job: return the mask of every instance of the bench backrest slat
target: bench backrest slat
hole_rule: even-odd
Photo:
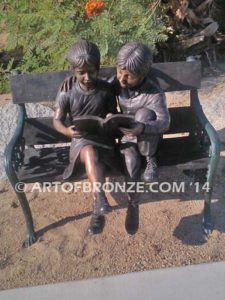
[[[32,103],[44,101],[54,101],[61,83],[64,79],[72,74],[70,71],[59,71],[61,72],[35,73],[14,75],[10,77],[10,84],[13,97],[13,103]],[[193,62],[184,62],[162,63],[158,63],[154,64],[149,74],[151,78],[157,81],[163,91],[176,91],[196,89],[200,87],[201,73],[201,64],[198,60]],[[108,67],[110,68],[101,68],[99,76],[104,79],[109,80],[115,76],[116,72],[115,68]]]

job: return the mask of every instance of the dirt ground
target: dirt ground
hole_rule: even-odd
[[[213,198],[212,211],[215,227],[209,239],[202,234],[201,225],[203,202],[202,191],[198,192],[191,184],[192,180],[184,175],[179,169],[174,167],[161,169],[161,182],[178,182],[185,181],[185,193],[170,193],[142,194],[139,215],[139,230],[135,235],[129,236],[125,230],[126,200],[124,196],[119,193],[107,196],[113,208],[113,212],[107,216],[103,232],[95,236],[88,236],[86,232],[90,217],[92,202],[90,194],[85,194],[81,192],[73,193],[54,192],[38,193],[27,192],[29,202],[35,221],[35,227],[38,232],[39,239],[31,248],[22,248],[22,242],[25,237],[25,225],[21,210],[13,192],[7,184],[1,184],[0,235],[1,239],[0,250],[0,287],[4,289],[50,283],[106,276],[130,272],[139,271],[224,260],[225,256],[225,227],[224,180],[218,173]]]
[[[34,219],[35,228],[38,233],[38,241],[29,248],[23,248],[22,243],[26,235],[25,224],[21,209],[14,193],[7,182],[0,182],[0,240],[0,288],[5,289],[50,283],[107,276],[131,272],[218,261],[225,259],[225,160],[224,151],[225,147],[224,130],[225,125],[224,118],[218,118],[214,115],[210,115],[211,121],[215,121],[216,127],[223,142],[220,162],[217,174],[212,200],[212,212],[214,223],[214,232],[207,238],[202,234],[201,225],[203,202],[203,192],[192,185],[193,179],[184,174],[181,167],[165,167],[160,169],[160,182],[185,182],[185,192],[155,193],[140,194],[139,229],[135,235],[129,237],[124,226],[126,214],[126,198],[122,193],[108,194],[108,199],[113,208],[113,212],[106,216],[103,232],[95,236],[88,236],[86,232],[90,218],[92,203],[91,194],[79,191],[75,193],[55,192],[53,187],[51,192],[31,192],[32,185],[30,185],[27,195]],[[203,90],[200,95],[206,108],[212,106],[212,111],[217,110],[221,114],[221,107],[214,107],[215,103],[212,98],[218,99],[225,89],[225,75],[216,79],[207,77],[203,85]],[[173,106],[176,101],[185,102],[185,94],[178,95],[168,96],[169,103]],[[0,100],[2,105],[8,101],[10,95],[2,95]]]

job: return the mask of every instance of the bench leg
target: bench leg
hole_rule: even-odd
[[[205,195],[205,199],[203,213],[203,220],[202,222],[203,226],[203,230],[206,235],[212,233],[213,227],[213,223],[211,217],[211,200],[213,189],[213,184],[218,163],[219,159],[219,148],[218,150],[215,146],[213,150],[211,146],[210,153],[210,159],[208,167],[207,176],[207,182],[206,180],[207,185]]]
[[[24,192],[19,193],[17,192],[16,191],[17,197],[18,199],[22,208],[26,223],[27,231],[27,237],[25,241],[23,243],[23,247],[28,247],[32,245],[36,240],[36,234],[34,230],[33,221],[32,215],[31,212],[27,198]]]
[[[210,159],[209,162],[207,176],[207,190],[205,194],[205,200],[203,214],[203,230],[205,234],[209,234],[212,232],[213,226],[211,218],[211,199],[213,187],[213,184],[217,166],[219,161],[220,151],[220,141],[216,131],[209,122],[206,117],[202,109],[199,99],[197,90],[191,90],[191,105],[194,110],[196,118],[203,130],[202,132],[210,143],[209,154]]]
[[[32,215],[31,212],[27,198],[24,192],[23,191],[23,185],[21,182],[18,187],[18,179],[14,171],[12,170],[9,171],[11,172],[7,172],[8,177],[11,184],[16,194],[22,209],[25,219],[27,230],[27,239],[24,241],[23,246],[24,247],[28,247],[32,245],[36,240],[36,235],[34,230],[33,221]],[[22,191],[20,192],[19,190],[18,192],[18,188]]]

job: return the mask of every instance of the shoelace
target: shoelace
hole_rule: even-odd
[[[154,159],[150,158],[152,159],[147,159],[147,163],[146,170],[150,171],[154,171],[157,167],[157,165]]]

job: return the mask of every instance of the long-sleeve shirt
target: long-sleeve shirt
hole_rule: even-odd
[[[148,78],[146,78],[142,84],[142,85],[137,88],[132,89],[121,89],[118,98],[120,108],[123,113],[128,114],[135,115],[138,109],[143,108],[147,108],[154,111],[156,115],[156,120],[152,121],[145,125],[144,134],[159,134],[163,133],[168,130],[170,122],[170,117],[166,103],[165,95],[155,83]]]

